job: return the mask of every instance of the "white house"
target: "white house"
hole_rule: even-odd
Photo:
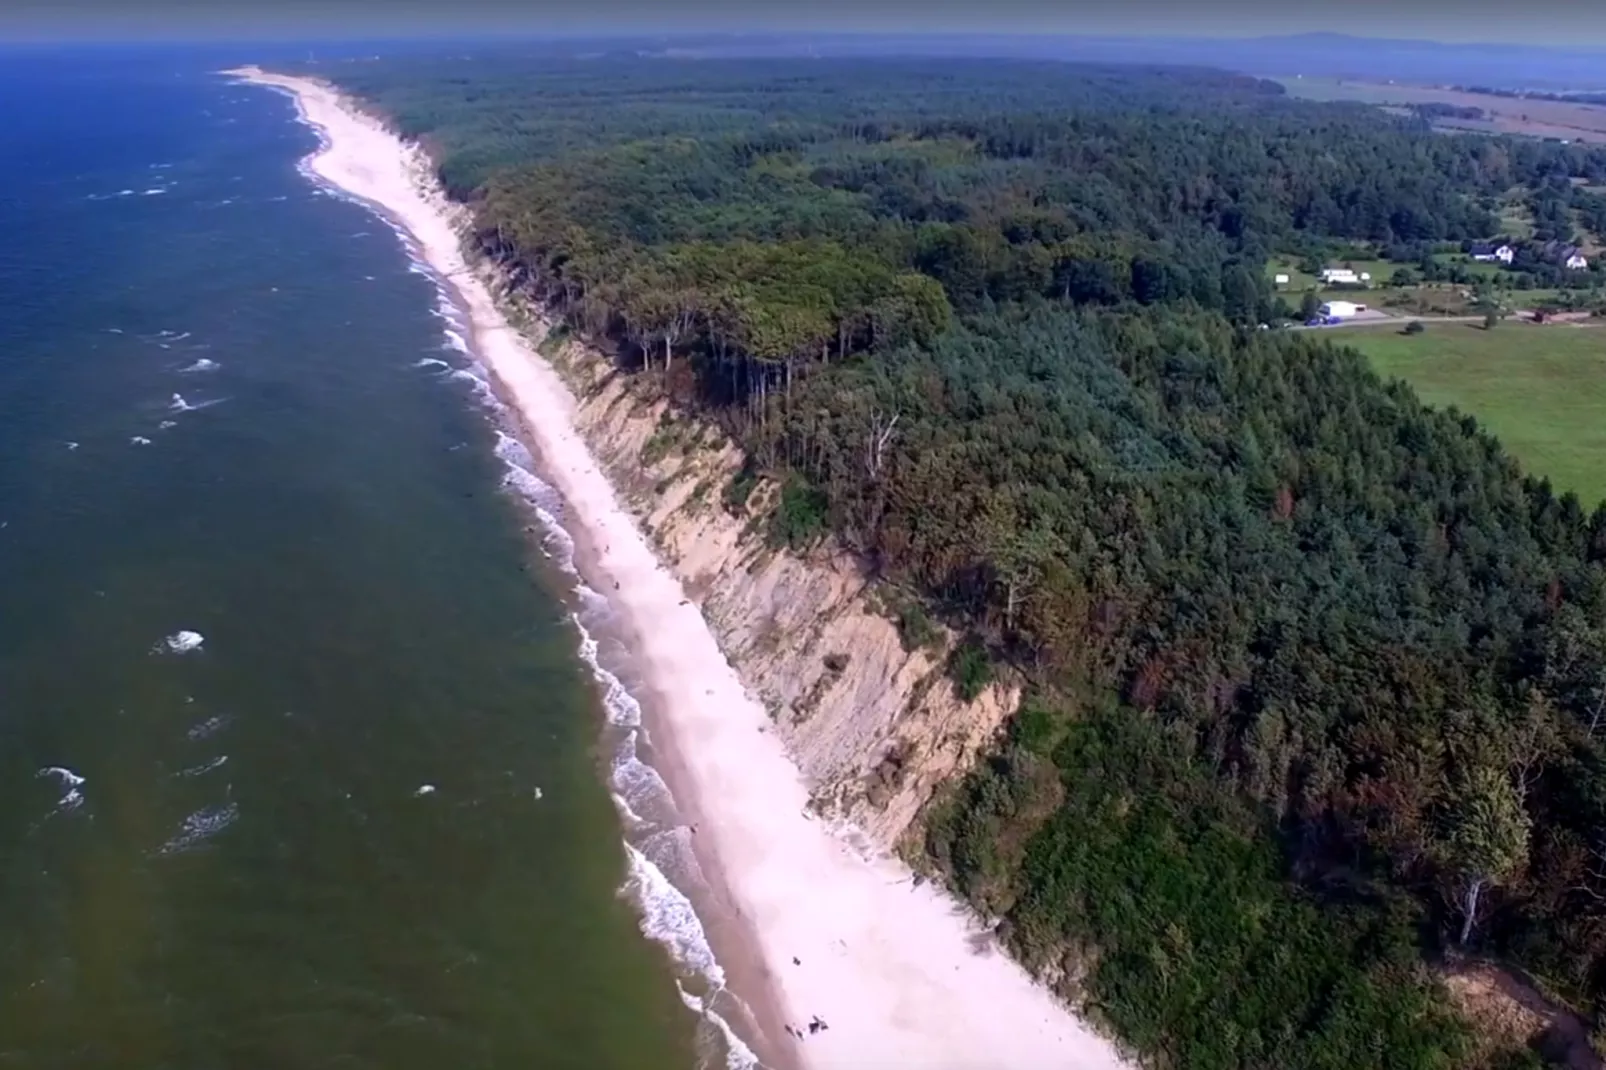
[[[1515,250],[1511,245],[1504,243],[1496,244],[1480,243],[1472,246],[1470,254],[1473,260],[1484,262],[1498,262],[1509,265],[1514,259]]]
[[[1289,285],[1290,281],[1290,276],[1287,274],[1280,273],[1274,275],[1274,284],[1281,286]]]
[[[1352,318],[1359,313],[1367,310],[1366,305],[1343,301],[1332,301],[1321,304],[1318,310],[1320,315],[1327,318],[1340,319]]]
[[[1542,257],[1569,270],[1582,270],[1588,267],[1588,261],[1579,248],[1571,244],[1553,240],[1545,243],[1540,247],[1539,252]]]

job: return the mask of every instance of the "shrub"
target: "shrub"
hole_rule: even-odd
[[[733,514],[740,514],[745,508],[759,481],[758,472],[750,465],[746,465],[734,476],[723,492],[723,497],[726,508]]]
[[[772,544],[802,550],[819,538],[826,531],[829,504],[824,492],[800,476],[794,475],[783,486],[780,501],[772,521],[771,536]]]
[[[935,646],[940,638],[940,632],[922,606],[911,601],[898,612],[897,623],[901,641],[906,652],[911,652],[917,649]]]
[[[975,640],[971,640],[958,647],[950,661],[949,670],[959,696],[967,702],[974,700],[993,679],[992,664],[985,647]]]

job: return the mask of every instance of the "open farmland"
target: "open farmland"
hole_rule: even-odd
[[[1470,324],[1434,324],[1421,334],[1407,335],[1394,331],[1355,331],[1341,341],[1365,354],[1382,377],[1406,379],[1429,405],[1456,407],[1477,417],[1532,474],[1549,477],[1558,491],[1574,490],[1589,509],[1606,497],[1606,332],[1592,327],[1527,325],[1509,322],[1489,331]]]
[[[1314,100],[1349,100],[1397,109],[1416,104],[1438,103],[1481,109],[1486,117],[1480,120],[1440,119],[1434,125],[1445,130],[1551,137],[1594,143],[1606,143],[1606,107],[1579,103],[1531,99],[1518,99],[1458,91],[1441,87],[1364,82],[1339,79],[1280,76],[1275,78],[1294,96]]]

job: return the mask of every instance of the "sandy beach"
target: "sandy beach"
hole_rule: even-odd
[[[1000,951],[985,949],[968,914],[938,889],[913,884],[908,869],[891,859],[867,859],[806,810],[807,788],[768,725],[766,711],[746,693],[698,610],[659,561],[572,425],[574,398],[530,342],[509,326],[461,253],[454,217],[420,153],[322,83],[247,68],[227,74],[294,94],[304,121],[321,131],[325,144],[309,164],[321,179],[380,208],[407,229],[434,270],[452,280],[472,318],[475,349],[496,379],[501,399],[518,411],[532,452],[566,504],[565,525],[588,550],[579,561],[585,580],[614,604],[641,667],[666,777],[680,804],[696,817],[698,858],[731,903],[735,918],[706,920],[713,930],[745,933],[750,969],[731,964],[732,986],[767,989],[741,992],[769,1034],[781,1023],[804,1027],[802,1039],[766,1034],[753,1045],[769,1065],[828,1070],[893,1067],[909,1070],[1109,1070],[1127,1065],[1109,1042],[1097,1036]],[[806,1025],[817,1016],[830,1027],[809,1036]]]

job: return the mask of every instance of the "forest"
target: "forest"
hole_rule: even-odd
[[[1346,348],[1260,325],[1289,313],[1267,283],[1270,256],[1301,257],[1346,241],[1405,246],[1486,239],[1499,233],[1491,204],[1519,186],[1551,215],[1575,206],[1572,180],[1606,180],[1606,150],[1526,139],[1434,133],[1425,117],[1289,99],[1278,85],[1216,71],[929,59],[698,61],[612,56],[530,59],[511,51],[468,59],[407,59],[319,69],[429,147],[452,194],[475,205],[480,245],[557,318],[742,441],[749,465],[727,496],[733,509],[760,476],[783,485],[771,537],[803,551],[827,537],[863,555],[886,585],[914,599],[901,618],[911,643],[938,617],[965,636],[951,660],[962,694],[1003,673],[1025,681],[1027,697],[996,752],[927,814],[922,861],[993,918],[1014,950],[1160,1067],[1432,1068],[1541,1066],[1551,1052],[1485,1046],[1449,1007],[1430,967],[1453,954],[1484,956],[1519,970],[1593,1022],[1606,1016],[1606,511],[1526,474],[1469,414],[1431,410]]]

